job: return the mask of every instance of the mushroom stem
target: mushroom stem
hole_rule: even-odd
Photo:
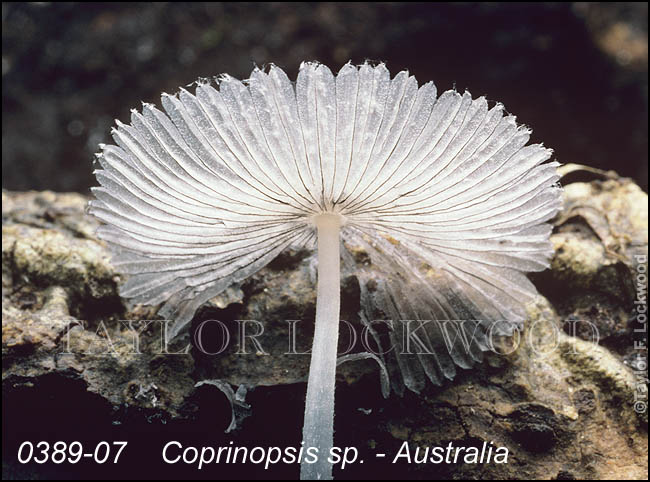
[[[336,214],[321,214],[315,218],[318,234],[318,280],[315,329],[307,389],[303,434],[304,447],[316,447],[318,451],[318,461],[310,464],[303,460],[301,467],[301,480],[332,480],[332,466],[328,461],[333,442],[334,398],[339,328],[340,300],[340,236],[341,217]]]

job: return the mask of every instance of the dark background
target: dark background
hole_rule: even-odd
[[[160,91],[172,92],[198,78],[225,73],[246,79],[254,64],[276,63],[294,79],[301,60],[319,60],[337,71],[348,59],[357,64],[367,59],[385,61],[393,74],[407,67],[422,83],[434,79],[440,92],[453,87],[500,101],[534,131],[533,140],[553,148],[560,163],[576,162],[613,170],[636,179],[647,191],[647,3],[426,4],[422,3],[219,4],[97,3],[9,3],[2,6],[3,59],[2,187],[10,190],[45,189],[86,192],[93,183],[92,160],[100,142],[111,142],[109,133],[115,117],[127,122],[129,109],[140,106],[140,100],[159,104]]]

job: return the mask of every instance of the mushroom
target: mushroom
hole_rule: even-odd
[[[223,74],[218,80],[218,91],[206,81],[198,81],[195,95],[183,89],[176,95],[162,94],[163,111],[144,103],[141,113],[132,110],[130,126],[119,122],[112,132],[116,145],[101,145],[100,169],[95,172],[101,187],[95,188],[89,211],[103,222],[97,234],[112,247],[114,267],[129,276],[120,293],[138,303],[163,304],[158,314],[174,321],[166,335],[171,340],[186,327],[200,306],[232,284],[253,275],[287,248],[317,244],[318,272],[316,319],[307,389],[303,436],[304,445],[319,448],[318,462],[301,464],[301,479],[331,479],[333,469],[326,459],[333,444],[334,391],[339,326],[341,254],[349,261],[349,250],[360,248],[368,254],[374,270],[359,269],[364,304],[395,318],[456,321],[447,329],[434,323],[415,338],[425,350],[414,357],[397,356],[404,386],[418,392],[427,378],[436,384],[455,375],[455,366],[470,367],[490,346],[488,332],[499,320],[498,334],[510,334],[525,321],[525,305],[537,292],[524,273],[546,269],[551,253],[549,221],[561,206],[556,162],[546,163],[552,152],[539,144],[525,146],[531,133],[497,104],[490,108],[485,98],[449,90],[437,97],[432,81],[419,87],[415,78],[404,70],[392,78],[384,64],[344,65],[335,77],[324,64],[302,63],[295,86],[279,67],[255,68],[245,83]],[[467,341],[467,350],[462,350],[448,335]]]

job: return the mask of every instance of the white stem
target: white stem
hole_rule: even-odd
[[[328,460],[333,443],[334,398],[340,306],[340,216],[335,214],[321,214],[315,219],[318,232],[318,280],[315,327],[307,390],[303,434],[304,447],[318,447],[318,462],[311,464],[303,461],[301,465],[301,480],[332,480],[332,467]]]

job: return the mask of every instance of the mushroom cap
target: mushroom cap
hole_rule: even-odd
[[[435,383],[455,375],[455,366],[471,366],[490,345],[489,333],[509,334],[525,320],[525,305],[537,292],[524,273],[546,269],[552,252],[549,221],[562,206],[556,162],[548,162],[552,151],[539,144],[527,145],[531,130],[521,126],[498,103],[490,108],[486,99],[448,90],[439,96],[432,81],[420,86],[406,70],[392,77],[384,64],[344,65],[336,76],[324,64],[302,63],[295,85],[279,67],[255,68],[246,82],[222,75],[215,86],[199,80],[194,95],[183,89],[174,95],[162,94],[163,111],[144,103],[141,112],[132,111],[130,126],[119,122],[112,132],[116,145],[103,145],[96,174],[100,187],[95,188],[89,211],[105,223],[97,234],[112,247],[115,269],[130,276],[119,293],[139,304],[163,304],[158,314],[174,321],[168,336],[178,335],[201,305],[231,285],[256,273],[289,246],[314,246],[313,216],[326,212],[339,213],[344,221],[340,237],[349,251],[364,250],[370,257],[372,269],[357,266],[352,256],[344,255],[344,268],[357,274],[362,285],[362,307],[367,321],[377,314],[393,319],[449,320],[451,337],[443,328],[424,328],[422,342],[436,353],[428,362],[398,360],[405,385],[418,392],[427,377]],[[469,335],[468,350],[455,349]],[[459,320],[475,320],[467,325],[450,323]]]

